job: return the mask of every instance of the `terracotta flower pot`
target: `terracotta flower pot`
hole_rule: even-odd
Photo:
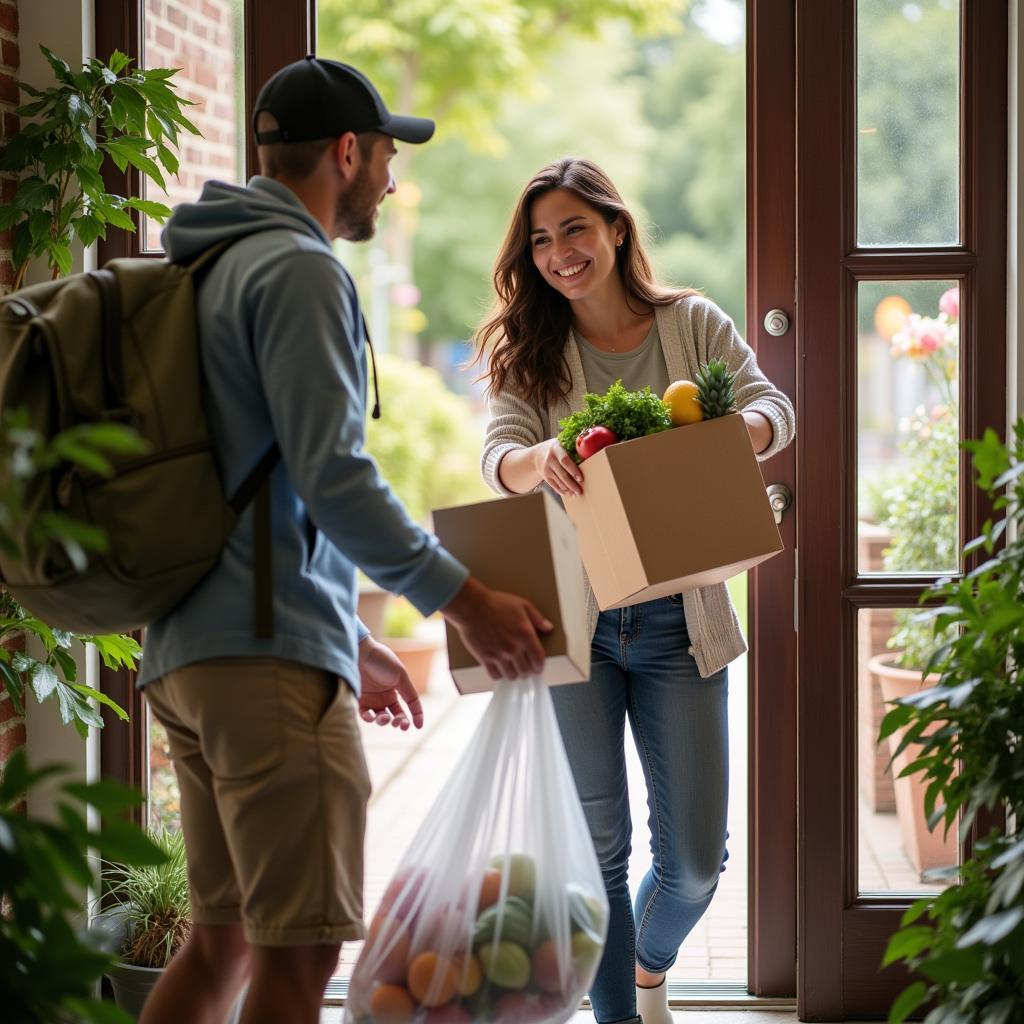
[[[905,778],[899,778],[901,771],[919,755],[916,744],[911,744],[894,758],[892,768],[897,813],[905,851],[919,875],[930,869],[956,865],[958,861],[957,835],[955,826],[946,835],[944,825],[940,822],[933,831],[929,831],[924,810],[924,800],[927,784],[919,772]],[[883,698],[887,703],[936,684],[940,677],[934,674],[924,677],[920,672],[896,667],[891,663],[897,655],[886,653],[869,658],[868,667],[878,678]],[[906,730],[900,729],[888,737],[890,754],[896,750]]]
[[[439,648],[437,642],[430,638],[398,638],[384,637],[383,642],[400,658],[418,693],[423,694],[427,693],[435,656]]]

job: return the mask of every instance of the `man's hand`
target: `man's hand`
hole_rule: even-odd
[[[384,726],[390,724],[405,731],[409,728],[410,720],[416,729],[422,728],[424,719],[422,704],[406,670],[394,652],[368,635],[359,644],[359,668],[361,680],[361,691],[359,699],[360,716],[365,721]],[[408,714],[402,704],[403,699],[408,708]]]
[[[487,670],[492,679],[512,679],[541,674],[546,656],[537,633],[547,633],[554,627],[530,601],[516,595],[488,588],[470,576],[459,592],[441,611],[459,631],[467,649]]]

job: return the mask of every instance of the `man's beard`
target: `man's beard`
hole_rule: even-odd
[[[336,207],[335,216],[338,236],[352,242],[360,242],[368,240],[374,236],[376,227],[375,214],[381,197],[371,185],[368,170],[364,165],[349,189],[339,197]]]

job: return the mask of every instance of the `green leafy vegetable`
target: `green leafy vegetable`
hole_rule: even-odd
[[[627,391],[618,379],[603,396],[588,392],[585,396],[586,408],[561,420],[558,440],[569,455],[578,463],[582,461],[576,450],[576,439],[583,430],[595,426],[605,426],[614,432],[621,442],[667,430],[671,425],[668,408],[662,399],[652,393],[649,386],[637,392]]]

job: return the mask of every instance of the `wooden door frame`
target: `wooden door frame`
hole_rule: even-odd
[[[807,183],[797,195],[799,401],[802,433],[798,440],[797,471],[803,505],[815,511],[797,523],[800,558],[800,607],[798,721],[798,1009],[803,1020],[834,1020],[881,1015],[908,980],[901,969],[878,970],[883,950],[910,899],[859,896],[857,875],[856,638],[858,609],[912,604],[930,576],[883,581],[858,578],[855,545],[856,447],[856,283],[862,279],[962,278],[962,435],[976,438],[989,425],[1004,434],[1006,401],[1006,202],[1007,5],[986,0],[965,0],[962,9],[962,245],[951,249],[856,250],[855,243],[855,0],[797,0],[797,180]],[[974,488],[965,456],[960,465],[965,486],[961,528],[964,539],[975,536],[988,510]],[[839,459],[833,445],[841,438]]]
[[[780,529],[786,549],[750,572],[748,629],[750,650],[749,755],[749,877],[748,988],[754,996],[788,998],[796,996],[796,886],[797,666],[793,595],[796,575],[797,504],[796,445],[792,445],[763,465],[766,483],[785,482],[794,496],[794,506],[784,514]],[[792,0],[747,0],[747,336],[766,375],[792,399],[798,398],[794,326],[782,337],[772,337],[762,326],[766,311],[781,307],[795,326],[799,312],[796,299],[795,202],[795,12]]]

